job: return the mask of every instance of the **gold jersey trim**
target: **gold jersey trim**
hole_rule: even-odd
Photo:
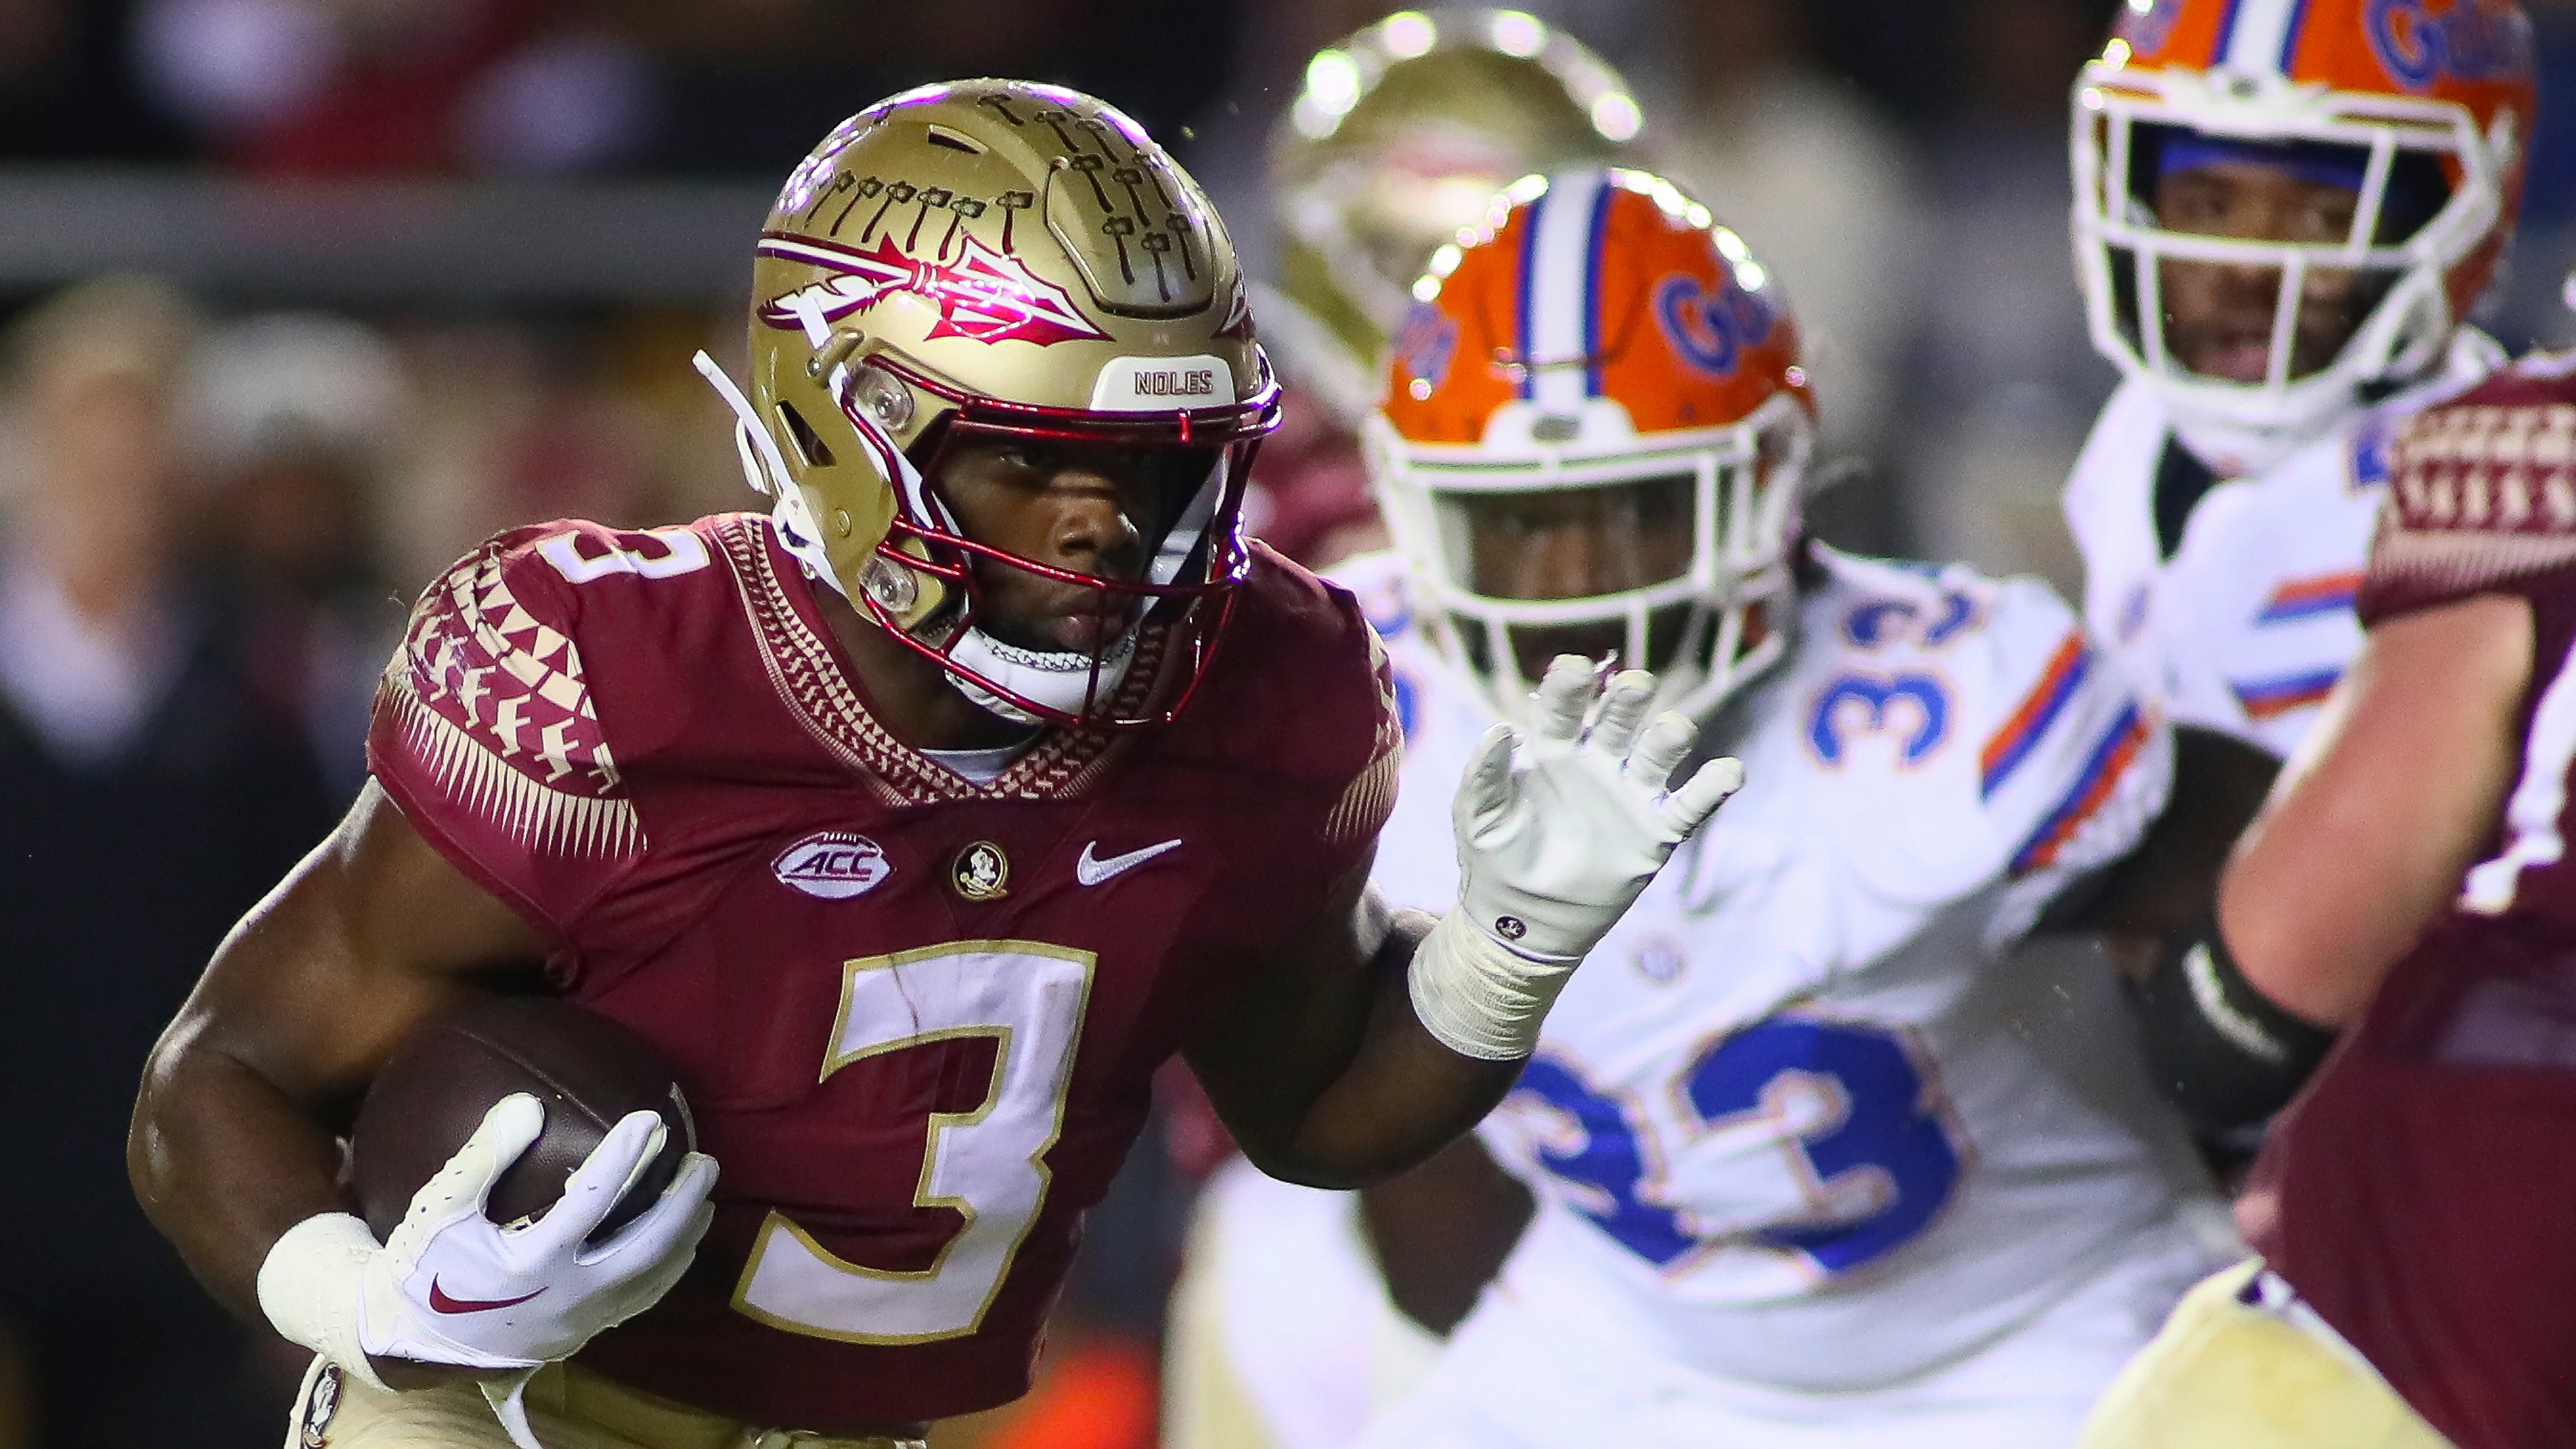
[[[772,683],[809,734],[849,768],[869,778],[889,804],[923,804],[980,799],[1041,799],[1072,795],[1095,779],[1122,742],[1110,732],[1049,728],[1035,744],[990,783],[980,786],[926,759],[886,731],[866,709],[824,639],[795,609],[769,548],[767,518],[746,514],[723,520],[716,531]],[[1133,713],[1157,684],[1164,661],[1165,630],[1147,630],[1112,707]]]
[[[2371,557],[2365,595],[2420,601],[2460,596],[2492,588],[2576,562],[2576,536],[2456,530],[2410,529],[2393,519],[2380,533]]]
[[[421,700],[406,667],[389,672],[387,686],[406,744],[451,801],[506,830],[518,843],[538,853],[608,859],[642,853],[647,842],[632,803],[624,798],[573,795],[534,780]],[[609,764],[604,744],[596,750],[600,766]]]
[[[505,580],[502,548],[489,544],[457,565],[424,595],[402,647],[387,670],[384,686],[406,745],[452,802],[501,827],[516,842],[539,853],[606,858],[638,854],[645,848],[645,835],[631,801],[617,794],[621,778],[589,696],[578,649],[568,637],[527,613]]]

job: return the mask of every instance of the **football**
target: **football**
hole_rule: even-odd
[[[494,1102],[517,1091],[536,1095],[546,1112],[542,1135],[497,1181],[485,1207],[488,1216],[503,1225],[539,1217],[559,1199],[567,1179],[619,1120],[637,1109],[657,1111],[670,1129],[664,1149],[644,1168],[590,1240],[604,1239],[639,1215],[673,1179],[696,1138],[684,1095],[661,1056],[631,1030],[592,1011],[555,999],[484,997],[443,1013],[405,1040],[373,1082],[361,1106],[350,1140],[350,1175],[362,1217],[380,1242],[399,1224],[417,1191],[462,1147]]]

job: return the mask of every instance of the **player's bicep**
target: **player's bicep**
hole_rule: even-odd
[[[546,946],[535,927],[445,859],[372,781],[337,828],[249,913],[221,945],[173,1029],[174,1044],[220,1052],[243,1063],[296,1100],[322,1104],[360,1089],[408,1029],[468,988],[469,979],[538,965]]]
[[[2313,742],[2293,763],[2227,868],[2219,889],[2221,927],[2246,974],[2268,997],[2311,1020],[2334,1023],[2357,1011],[2384,968],[2460,888],[2464,874],[2494,830],[2517,766],[2517,713],[2534,661],[2530,605],[2518,596],[2482,596],[2384,622],[2373,629]]]
[[[1231,1133],[1259,1163],[1265,1146],[1291,1138],[1304,1111],[1356,1056],[1370,1013],[1379,962],[1395,928],[1395,915],[1367,884],[1373,849],[1330,885],[1319,908],[1278,938],[1278,945],[1237,966],[1239,985],[1184,1043],[1184,1054]]]

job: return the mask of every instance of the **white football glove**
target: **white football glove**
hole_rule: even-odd
[[[484,1215],[497,1178],[541,1135],[545,1112],[536,1097],[520,1092],[496,1102],[464,1146],[417,1192],[404,1219],[382,1246],[355,1215],[329,1212],[301,1222],[281,1237],[264,1260],[257,1283],[262,1309],[279,1332],[377,1387],[385,1387],[369,1360],[374,1355],[477,1370],[527,1370],[570,1356],[596,1334],[651,1307],[685,1271],[713,1216],[714,1159],[693,1151],[654,1204],[602,1244],[586,1247],[584,1241],[663,1147],[668,1131],[656,1113],[641,1110],[620,1120],[568,1180],[561,1199],[536,1221],[502,1227]]]
[[[1742,785],[1743,767],[1733,758],[1712,759],[1676,789],[1666,790],[1672,772],[1694,747],[1698,729],[1684,716],[1668,710],[1640,729],[1656,683],[1647,671],[1622,671],[1601,690],[1590,662],[1567,654],[1553,660],[1537,691],[1534,726],[1528,737],[1497,723],[1478,745],[1452,807],[1460,864],[1459,902],[1416,951],[1408,976],[1415,1014],[1434,1037],[1460,1054],[1494,1061],[1525,1057],[1534,1049],[1542,1020],[1572,969],[1621,916],[1676,847]]]

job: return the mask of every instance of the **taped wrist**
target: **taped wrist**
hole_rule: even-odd
[[[2142,1039],[2150,1071],[2161,1092],[2199,1129],[2217,1133],[2260,1123],[2287,1104],[2330,1049],[2336,1035],[2276,1005],[2248,982],[2228,951],[2213,912],[2192,930],[2168,939],[2153,973],[2133,990],[2140,1010]]]
[[[1483,1060],[1516,1060],[1531,1055],[1547,1012],[1580,959],[1535,958],[1515,950],[1486,934],[1457,910],[1441,918],[1415,951],[1408,969],[1409,994],[1418,1020],[1437,1041],[1462,1055]]]
[[[348,1213],[323,1213],[305,1220],[281,1235],[264,1259],[257,1278],[258,1299],[264,1314],[283,1338],[312,1350],[375,1387],[387,1388],[371,1363],[363,1342],[365,1275],[368,1264],[382,1249],[362,1220]]]

